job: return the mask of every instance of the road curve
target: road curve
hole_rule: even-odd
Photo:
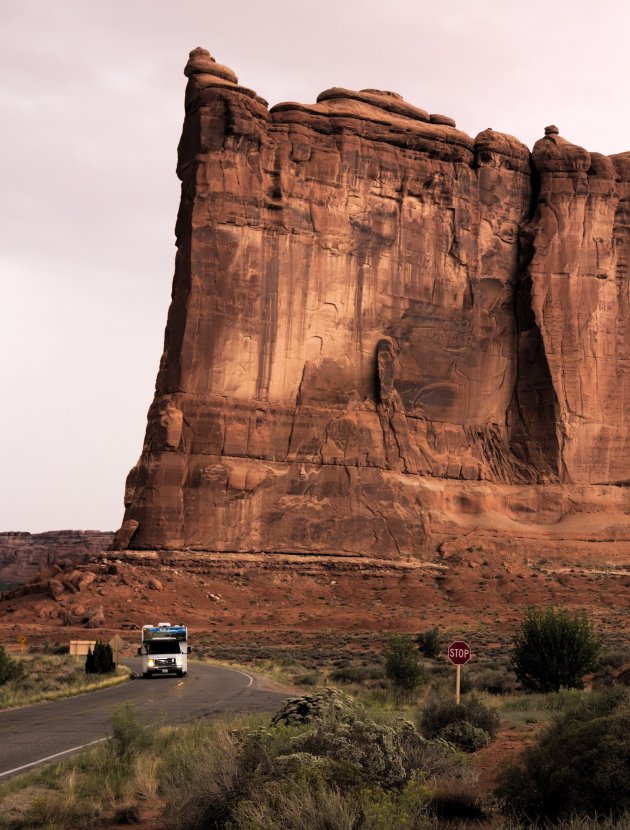
[[[237,712],[275,711],[288,695],[263,689],[258,680],[245,672],[212,665],[190,662],[188,675],[184,678],[158,676],[150,680],[138,679],[97,692],[0,712],[0,783],[39,764],[62,759],[108,736],[111,730],[111,715],[113,707],[126,702],[132,704],[141,718],[149,722],[181,723],[193,719]],[[136,671],[140,671],[140,660],[130,659],[124,662]]]

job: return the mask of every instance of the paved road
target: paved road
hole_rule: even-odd
[[[124,702],[131,703],[142,718],[151,722],[163,719],[170,723],[181,723],[192,719],[233,712],[275,711],[288,695],[262,689],[256,679],[244,672],[190,661],[188,675],[184,678],[158,676],[150,680],[139,679],[94,693],[0,712],[0,782],[46,761],[62,759],[92,743],[104,739],[110,733],[110,718],[113,707]],[[140,671],[140,660],[131,659],[123,661],[136,671]]]

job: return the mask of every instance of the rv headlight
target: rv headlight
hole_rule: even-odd
[[[148,659],[147,664],[150,668],[151,667],[155,665],[155,663],[154,659]]]

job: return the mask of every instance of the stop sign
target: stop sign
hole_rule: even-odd
[[[454,641],[448,648],[448,659],[455,665],[464,665],[472,658],[471,650],[467,643],[463,641]]]

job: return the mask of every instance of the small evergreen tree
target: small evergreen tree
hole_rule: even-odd
[[[113,652],[111,646],[107,643],[96,641],[94,655],[98,673],[105,674],[114,671],[115,667],[113,659]]]
[[[115,668],[112,649],[110,645],[97,640],[95,643],[93,653],[89,648],[86,660],[85,669],[86,673],[105,674],[113,672]]]
[[[14,659],[5,651],[4,647],[0,646],[0,685],[3,685],[12,680],[17,679],[23,675],[24,671],[23,667],[20,661]]]
[[[572,614],[565,608],[549,607],[545,610],[531,606],[527,611],[522,629],[514,639],[512,658],[513,666],[518,678],[526,689],[542,692],[559,691],[561,687],[572,688],[582,688],[584,675],[595,668],[602,643],[585,612]]]
[[[441,642],[438,628],[434,627],[424,631],[417,635],[416,642],[420,651],[425,658],[434,659],[439,656],[441,649]]]
[[[417,650],[410,635],[405,634],[391,635],[385,653],[385,670],[388,678],[399,690],[412,691],[420,684],[423,677],[423,670],[417,655]]]
[[[96,673],[93,653],[90,646],[88,650],[85,663],[85,673]]]

